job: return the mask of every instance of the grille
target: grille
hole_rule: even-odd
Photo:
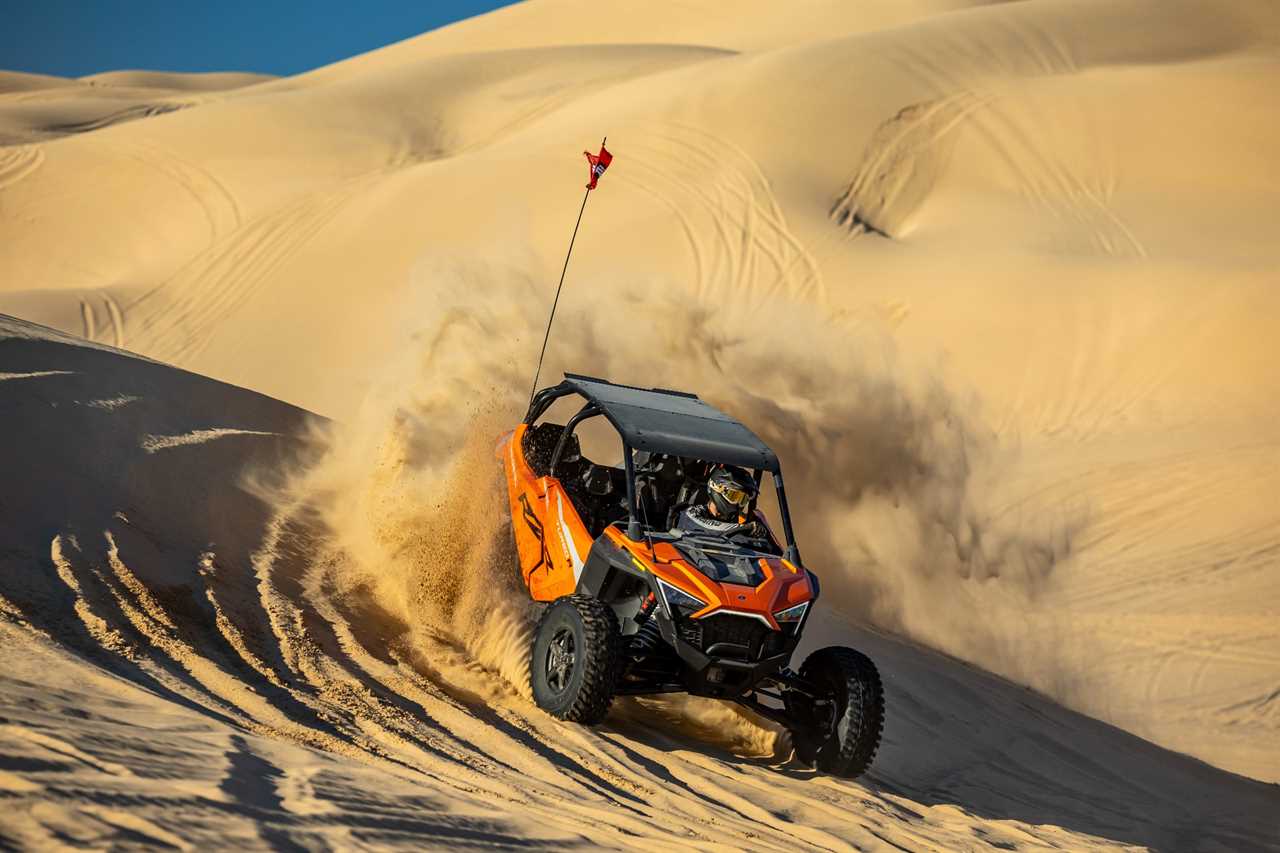
[[[681,620],[678,629],[683,640],[701,651],[705,651],[718,643],[732,643],[750,649],[746,659],[757,660],[781,645],[781,636],[756,618],[724,614],[718,614],[696,620]]]

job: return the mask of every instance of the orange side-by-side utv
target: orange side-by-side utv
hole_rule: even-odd
[[[567,373],[564,381],[535,394],[523,422],[502,439],[497,450],[505,469],[521,579],[534,600],[547,603],[534,636],[531,658],[531,689],[538,705],[559,718],[593,725],[603,719],[614,696],[680,692],[735,701],[790,729],[800,758],[827,772],[852,778],[868,767],[878,746],[883,718],[883,695],[876,667],[864,654],[832,646],[811,653],[796,673],[788,666],[819,591],[818,578],[803,566],[793,535],[780,467],[774,453],[745,426],[689,393],[626,386]],[[748,472],[758,486],[771,476],[784,538],[779,542],[753,499],[738,522],[713,532],[680,529],[679,513],[708,500],[708,478],[723,465]],[[576,430],[585,420],[602,416],[619,433],[624,453],[620,466],[610,467],[585,459]],[[541,421],[553,402],[569,395],[581,396],[585,404],[564,424]]]

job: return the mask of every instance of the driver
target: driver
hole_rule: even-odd
[[[748,508],[759,490],[754,480],[743,468],[724,466],[712,473],[707,482],[709,499],[705,505],[690,506],[679,514],[675,527],[682,532],[698,532],[719,535],[742,533],[754,538],[761,538],[764,534],[764,527],[759,521],[749,520],[747,516]]]

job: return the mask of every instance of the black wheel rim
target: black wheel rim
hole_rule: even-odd
[[[548,646],[545,664],[547,684],[555,694],[563,693],[568,687],[576,661],[576,644],[572,630],[566,627],[558,630],[553,636]]]

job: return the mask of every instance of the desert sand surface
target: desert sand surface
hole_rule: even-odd
[[[598,4],[533,0],[292,78],[116,72],[75,80],[0,72],[0,574],[0,844],[19,846],[481,846],[790,849],[1119,847],[1224,850],[1280,848],[1280,124],[1280,8],[1271,2],[886,2]],[[874,657],[887,684],[885,741],[869,774],[854,782],[821,777],[793,760],[785,733],[713,702],[622,700],[598,730],[560,724],[533,707],[526,684],[531,608],[516,586],[493,442],[520,417],[592,149],[606,133],[616,159],[587,205],[543,377],[567,370],[695,391],[749,423],[782,457],[806,563],[823,577],[823,599],[800,653],[830,643],[852,644]]]

